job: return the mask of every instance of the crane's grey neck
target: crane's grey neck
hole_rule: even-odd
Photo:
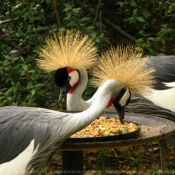
[[[78,70],[79,74],[79,79],[77,87],[74,92],[70,94],[68,92],[67,97],[67,110],[72,111],[81,111],[87,109],[88,107],[84,100],[82,99],[82,95],[86,88],[88,80],[88,74],[86,70],[82,69],[80,70]]]

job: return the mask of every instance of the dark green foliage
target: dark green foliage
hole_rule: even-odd
[[[42,1],[29,2],[22,2],[23,5],[15,10],[13,10],[17,4],[21,4],[19,2],[7,3],[5,0],[4,3],[1,7],[2,8],[0,21],[4,22],[6,19],[11,21],[4,23],[0,26],[0,78],[1,82],[0,87],[0,106],[9,105],[36,106],[40,106],[50,108],[55,105],[56,95],[57,89],[52,79],[45,84],[44,83],[51,77],[53,73],[46,73],[41,70],[37,68],[35,59],[38,57],[35,52],[38,46],[43,43],[44,37],[50,35],[57,30],[57,26],[54,19],[54,15],[52,5],[50,2],[47,7],[46,2]]]
[[[58,89],[54,83],[52,76],[53,76],[53,72],[47,73],[37,68],[35,59],[39,57],[38,56],[35,51],[38,47],[42,45],[45,37],[50,36],[58,29],[56,17],[52,2],[51,0],[39,0],[33,1],[25,0],[21,1],[17,0],[1,0],[0,3],[0,84],[0,106],[9,105],[38,106],[57,109]],[[98,1],[79,1],[83,6],[78,5],[76,0],[56,0],[57,7],[62,28],[68,29],[77,28],[84,33],[88,33],[99,49],[99,54],[109,48],[110,45],[114,45],[128,41],[122,34],[114,30],[108,25],[103,23],[103,19],[110,21],[113,25],[118,26],[124,31],[135,38],[136,46],[140,49],[147,47],[151,48],[149,54],[163,54],[167,55],[174,54],[175,42],[175,5],[169,0],[147,0],[117,1],[113,0],[103,1],[98,5]],[[96,90],[89,83],[83,97],[85,99],[89,99]],[[65,105],[58,106],[64,109]]]

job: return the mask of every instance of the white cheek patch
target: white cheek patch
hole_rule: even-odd
[[[69,82],[71,87],[74,87],[76,83],[77,83],[79,79],[79,75],[77,71],[75,71],[77,70],[73,71],[68,75],[71,77],[70,82]]]
[[[119,103],[121,106],[125,106],[127,102],[128,98],[129,100],[130,94],[130,93],[128,89],[127,88],[125,93],[120,100]]]

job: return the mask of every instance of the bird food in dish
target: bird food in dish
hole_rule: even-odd
[[[137,130],[140,128],[139,125],[136,124],[131,122],[125,122],[122,124],[119,119],[115,118],[107,118],[104,116],[103,116],[98,119],[97,119],[89,125],[80,131],[72,135],[71,138],[79,138],[96,137],[101,137],[112,136],[124,134],[136,131]]]

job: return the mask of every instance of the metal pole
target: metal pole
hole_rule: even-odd
[[[62,167],[63,175],[82,175],[84,174],[83,167],[83,151],[63,151],[62,154]]]
[[[162,171],[161,175],[165,175],[166,173],[166,168],[167,170],[166,163],[166,153],[167,139],[161,139],[163,140],[159,140],[160,153],[161,165],[161,171]]]

